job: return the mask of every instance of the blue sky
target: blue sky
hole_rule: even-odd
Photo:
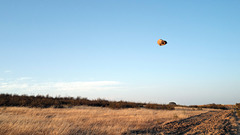
[[[225,0],[213,1],[204,0],[198,1],[180,1],[176,0],[168,1],[153,0],[149,1],[137,0],[124,0],[120,1],[106,0],[99,1],[95,0],[82,1],[74,0],[70,1],[46,0],[37,1],[27,0],[1,0],[0,5],[0,81],[0,93],[34,94],[89,97],[90,99],[101,98],[112,100],[122,100],[146,102],[167,103],[171,101],[181,104],[206,104],[210,103],[233,104],[240,101],[240,47],[239,43],[240,31],[240,2],[236,0],[229,1]],[[160,47],[156,43],[159,38],[167,40],[168,45]]]

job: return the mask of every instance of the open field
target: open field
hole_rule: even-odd
[[[224,131],[226,131],[230,133],[236,133],[236,121],[234,115],[231,111],[213,111],[208,109],[198,110],[180,108],[180,107],[175,110],[162,110],[140,109],[121,109],[117,110],[99,107],[95,107],[79,106],[79,107],[59,109],[51,108],[42,109],[40,108],[12,107],[0,107],[0,135],[8,134],[13,135],[20,134],[24,135],[31,134],[59,134],[63,135],[72,134],[107,134],[111,135],[118,134],[143,134],[180,133],[195,133],[202,132],[206,133],[210,132],[214,133],[215,130],[220,133],[225,133]],[[223,132],[221,128],[225,127]]]

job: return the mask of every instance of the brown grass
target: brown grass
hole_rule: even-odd
[[[235,111],[237,112],[237,115],[240,119],[240,110]]]
[[[56,135],[79,134],[110,134],[108,135],[120,134],[129,130],[134,130],[144,128],[149,128],[153,127],[157,123],[161,123],[168,122],[173,120],[186,118],[195,115],[208,111],[206,110],[187,110],[179,108],[175,110],[161,110],[139,109],[123,109],[115,110],[107,108],[79,106],[79,107],[59,109],[49,108],[43,109],[37,108],[15,107],[4,107],[0,108],[0,134],[2,135],[6,134],[10,135],[23,134],[21,135],[36,134]]]

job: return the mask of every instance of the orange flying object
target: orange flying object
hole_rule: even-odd
[[[167,44],[167,41],[161,39],[160,38],[157,42],[159,46],[163,46]]]

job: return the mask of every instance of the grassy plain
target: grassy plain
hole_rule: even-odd
[[[44,134],[48,135],[51,134],[55,135],[82,134],[107,134],[111,135],[120,134],[129,130],[135,130],[143,128],[150,128],[159,123],[164,123],[175,120],[185,118],[202,113],[209,111],[204,109],[202,110],[192,109],[176,108],[176,110],[162,110],[140,109],[114,109],[98,107],[77,106],[72,108],[61,108],[63,109],[49,108],[44,109],[38,108],[16,107],[0,107],[0,134],[2,135],[6,134],[10,135],[23,134],[21,135],[36,134]]]

